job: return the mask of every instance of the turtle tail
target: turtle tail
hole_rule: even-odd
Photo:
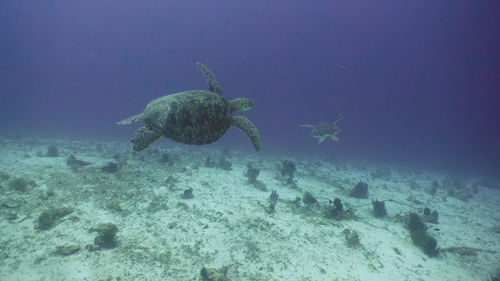
[[[245,117],[241,116],[233,116],[232,119],[232,125],[237,128],[239,129],[249,137],[256,151],[259,151],[261,148],[261,143],[260,134],[258,130],[252,122]]]
[[[140,121],[142,116],[142,112],[141,114],[138,114],[125,119],[116,123],[119,125],[127,125]]]

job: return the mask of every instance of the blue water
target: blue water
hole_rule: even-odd
[[[500,171],[500,4],[496,1],[367,1],[126,1],[24,1],[2,0],[0,7],[0,133],[53,136],[72,136],[109,139],[129,139],[135,128],[115,126],[115,122],[141,111],[149,100],[162,95],[188,89],[206,89],[205,80],[194,63],[204,62],[215,72],[227,98],[248,97],[254,100],[255,108],[243,114],[252,120],[261,131],[263,147],[262,152],[301,153],[399,163],[423,168],[497,175]],[[336,119],[341,112],[345,117],[341,124],[340,142],[326,141],[320,144],[298,125]],[[250,141],[238,131],[232,130],[215,145],[252,151]]]

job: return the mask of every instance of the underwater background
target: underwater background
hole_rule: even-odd
[[[148,0],[26,1],[4,0],[0,2],[0,281],[139,280],[196,280],[209,281],[254,280],[326,281],[401,280],[500,281],[500,1],[488,0],[396,1],[342,0],[182,1]],[[255,103],[251,110],[233,114],[248,117],[260,131],[262,149],[257,153],[246,135],[232,127],[216,142],[201,146],[180,144],[164,137],[143,151],[133,151],[131,140],[140,125],[120,126],[116,122],[142,112],[148,102],[160,96],[187,90],[208,90],[207,81],[196,65],[199,61],[213,70],[227,100],[245,96]],[[336,141],[329,138],[320,143],[304,125],[335,121],[340,117]]]
[[[495,1],[460,1],[451,1],[175,1],[1,1],[0,6],[0,128],[6,132],[87,136],[110,139],[129,137],[131,128],[115,126],[117,121],[141,111],[149,100],[165,94],[191,89],[205,89],[205,81],[194,64],[199,61],[209,66],[216,74],[227,98],[248,97],[254,100],[255,108],[246,114],[262,132],[263,152],[316,153],[417,165],[423,168],[434,168],[493,174],[500,172],[500,102],[499,85],[500,41],[499,4]],[[298,128],[299,124],[335,120],[341,112],[344,116],[340,143],[314,143],[306,130]],[[250,148],[245,137],[231,131],[217,144],[244,149]]]

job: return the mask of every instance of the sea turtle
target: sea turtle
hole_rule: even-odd
[[[239,98],[229,101],[223,97],[221,87],[214,74],[208,67],[201,63],[197,63],[198,68],[204,73],[210,90],[190,90],[159,97],[149,102],[143,112],[118,122],[119,125],[125,125],[140,121],[145,125],[136,130],[132,140],[134,150],[139,151],[143,150],[163,136],[180,143],[201,145],[211,143],[217,140],[232,126],[238,128],[250,138],[256,151],[260,150],[261,144],[259,131],[250,120],[242,116],[230,116],[234,111],[245,111],[253,108],[253,102],[246,98]]]
[[[320,122],[319,124],[315,125],[303,124],[305,125],[300,125],[300,127],[307,127],[312,128],[311,135],[312,136],[318,138],[318,142],[320,143],[322,142],[328,137],[335,141],[339,141],[339,139],[337,135],[341,130],[341,129],[337,127],[337,123],[343,119],[343,115],[340,115],[338,119],[336,121],[332,122]]]

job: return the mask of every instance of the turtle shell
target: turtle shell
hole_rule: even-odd
[[[312,129],[311,135],[320,137],[321,136],[329,136],[334,134],[337,130],[336,126],[329,122],[320,122],[318,125],[314,126],[313,131]]]
[[[199,90],[192,90],[160,97],[150,102],[143,113],[143,122],[152,129],[161,133],[166,137],[178,142],[186,144],[198,144],[198,145],[211,143],[217,140],[227,131],[231,124],[230,109],[229,102],[223,97],[211,91]]]

